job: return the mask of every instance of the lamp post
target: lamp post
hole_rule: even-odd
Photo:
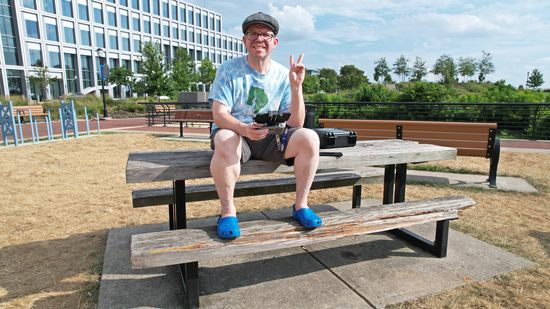
[[[97,54],[100,59],[100,75],[102,90],[101,89],[102,94],[103,108],[103,120],[109,119],[106,102],[105,91],[105,80],[108,76],[109,72],[109,69],[105,62],[106,62],[106,52],[101,48],[96,49]]]

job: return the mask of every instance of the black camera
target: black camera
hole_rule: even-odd
[[[268,133],[280,133],[285,128],[286,122],[289,118],[291,114],[289,113],[280,113],[277,111],[269,111],[268,113],[256,114],[254,120],[257,124],[261,124],[265,127],[263,128],[267,128],[271,131]]]

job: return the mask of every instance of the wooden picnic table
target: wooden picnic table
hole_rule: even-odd
[[[321,150],[324,152],[341,153],[341,156],[321,156],[319,167],[323,169],[338,169],[357,170],[365,167],[384,166],[384,179],[383,200],[384,204],[405,202],[407,164],[412,163],[455,159],[458,151],[454,148],[395,139],[391,140],[361,141],[354,147],[327,149]],[[126,183],[142,183],[166,181],[172,181],[174,190],[174,204],[169,208],[170,212],[171,229],[186,229],[186,180],[201,178],[210,178],[210,162],[213,154],[211,150],[183,150],[170,151],[151,151],[130,153],[127,164],[126,173]],[[403,228],[392,230],[393,234],[438,257],[446,257],[449,219],[437,221],[435,241],[430,241]],[[198,305],[198,262],[178,264],[181,275],[190,303]],[[291,172],[294,168],[274,163],[256,160],[252,160],[241,166],[241,175],[248,175],[287,172]]]

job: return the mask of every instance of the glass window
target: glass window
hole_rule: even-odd
[[[138,10],[139,10],[139,0],[132,0],[132,8]]]
[[[142,68],[141,61],[139,61],[135,60],[134,63],[134,72],[140,74],[142,73]]]
[[[176,4],[172,3],[171,10],[171,17],[173,20],[177,20],[178,9]]]
[[[29,53],[29,61],[31,66],[43,66],[44,64],[42,59],[41,48],[40,44],[34,43],[27,43],[27,45]]]
[[[125,51],[130,51],[130,38],[128,37],[122,36],[121,40],[122,44],[122,50]]]
[[[144,27],[143,31],[146,33],[149,33],[150,35],[151,31],[151,25],[150,20],[146,19],[143,22],[143,29]]]
[[[221,19],[218,19],[216,23],[216,30],[217,32],[221,32]]]
[[[142,10],[145,12],[149,13],[150,11],[150,7],[149,0],[142,0]]]
[[[178,25],[173,25],[172,28],[172,38],[177,39],[179,39],[179,32],[177,26]]]
[[[102,24],[104,23],[103,18],[103,12],[102,7],[100,3],[95,3],[94,1],[93,6],[94,22],[97,23]]]
[[[81,44],[87,46],[91,46],[91,41],[90,30],[88,26],[84,25],[80,25],[80,36]]]
[[[105,42],[104,33],[102,32],[96,32],[95,34],[95,38],[96,42],[95,42],[97,47],[105,48]]]
[[[152,0],[153,6],[153,14],[160,15],[160,5],[159,1],[161,0]]]
[[[36,9],[36,4],[35,0],[22,0],[22,3],[24,7],[32,9]]]
[[[110,32],[109,35],[109,48],[112,49],[117,50],[118,48],[118,40],[117,36],[116,31],[114,32]]]
[[[134,37],[133,40],[134,44],[133,42],[133,50],[137,52],[141,52],[141,41],[139,37]]]
[[[192,44],[193,43],[195,42],[194,38],[194,34],[193,30],[189,30],[189,40]]]
[[[93,71],[92,62],[92,58],[91,56],[81,55],[81,66],[82,78],[83,86],[84,88],[93,87],[94,85],[92,75]]]
[[[181,28],[183,29],[180,29],[180,36],[181,40],[186,41],[187,41],[187,32],[185,28]]]
[[[72,0],[61,0],[62,2],[62,14],[67,17],[73,17],[72,2]]]
[[[76,55],[67,53],[64,54],[65,65],[66,81],[67,85],[67,89],[69,93],[77,93],[78,91],[77,79],[76,60]]]
[[[188,23],[190,24],[194,24],[194,14],[192,10],[189,10],[188,13]]]
[[[204,14],[203,17],[203,24],[202,24],[204,28],[208,28],[208,18],[207,14]]]
[[[168,2],[164,2],[163,0],[162,5],[162,13],[165,18],[169,18],[169,6]]]
[[[64,93],[62,92],[63,86],[63,82],[62,78],[58,78],[60,79],[55,80],[50,83],[50,93],[53,98],[57,98],[61,96]]]
[[[197,44],[202,44],[202,38],[200,32],[196,32],[195,35],[196,33],[196,37],[195,39]]]
[[[43,8],[45,12],[51,13],[55,14],[56,13],[55,6],[55,0],[43,0]]]
[[[73,24],[69,22],[65,22],[63,23],[64,33],[64,39],[66,43],[76,44],[74,29]]]
[[[164,37],[169,38],[170,36],[170,28],[168,24],[163,24],[163,35]]]
[[[117,26],[116,15],[114,8],[112,9],[108,9],[108,25],[115,27]]]
[[[121,27],[125,29],[129,29],[129,20],[128,15],[121,14],[120,16],[121,20]]]
[[[61,62],[59,48],[57,47],[49,46],[48,49],[49,66],[52,68],[61,68]]]
[[[56,20],[54,19],[49,19],[49,18],[45,21],[46,27],[46,36],[47,40],[54,41],[59,41],[57,29]]]
[[[214,17],[212,17],[211,15],[210,20],[209,26],[211,30],[215,30]]]
[[[108,0],[106,1],[114,4],[115,2],[115,0]]]
[[[79,17],[81,20],[85,20],[88,21],[89,19],[88,6],[85,0],[84,1],[80,0],[78,2],[78,9]]]
[[[201,27],[201,14],[200,12],[196,12],[195,15],[195,21],[197,26]]]
[[[133,24],[132,28],[134,31],[138,31],[142,30],[140,28],[140,21],[139,16],[135,17],[135,15],[132,19],[132,26]]]
[[[155,35],[159,35],[160,37],[161,33],[161,30],[160,21],[158,20],[154,20],[154,33]]]
[[[119,1],[120,5],[124,6],[128,6],[128,4],[127,0],[121,0]]]
[[[37,17],[36,15],[28,14],[24,14],[25,23],[26,27],[27,35],[28,38],[34,38],[38,39],[40,38],[39,33]]]
[[[208,34],[205,33],[203,36],[203,44],[208,45],[209,43],[208,38]]]
[[[180,14],[179,16],[180,22],[186,22],[186,9],[184,7],[180,7]]]

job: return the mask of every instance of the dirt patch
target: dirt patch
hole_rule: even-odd
[[[132,209],[130,193],[133,188],[171,185],[167,183],[140,185],[126,185],[124,172],[129,151],[157,149],[207,148],[209,144],[161,140],[146,134],[110,134],[95,137],[20,147],[0,149],[0,172],[4,177],[3,197],[0,201],[0,307],[15,308],[37,307],[42,308],[94,308],[96,302],[107,231],[112,228],[134,225],[165,222],[167,218],[166,207]],[[457,189],[439,186],[421,185],[408,185],[407,200],[459,194],[471,196],[478,203],[475,209],[465,211],[461,219],[453,223],[453,227],[539,263],[536,268],[517,272],[484,282],[468,282],[466,286],[432,297],[400,305],[406,307],[543,307],[550,302],[548,277],[550,270],[548,255],[550,240],[549,184],[550,156],[539,154],[502,153],[499,174],[523,177],[535,182],[542,193],[534,194],[504,192],[493,190]],[[294,193],[256,197],[238,198],[238,212],[265,210],[267,205],[272,208],[290,207]],[[313,191],[310,200],[310,204],[347,200],[351,198],[351,188]],[[217,214],[220,208],[217,201],[189,203],[189,217],[203,217]],[[487,174],[489,160],[462,157],[455,161],[437,163],[446,166],[461,166]],[[382,185],[363,186],[363,197],[381,199]]]

